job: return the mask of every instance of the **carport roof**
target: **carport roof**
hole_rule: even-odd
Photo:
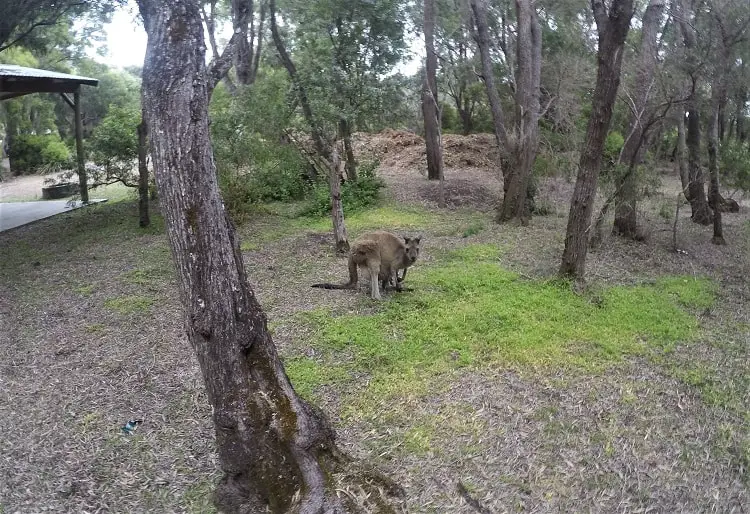
[[[53,93],[73,93],[79,88],[81,84],[95,86],[99,85],[97,79],[38,69],[6,64],[0,64],[0,101],[10,98],[32,93],[48,92]]]

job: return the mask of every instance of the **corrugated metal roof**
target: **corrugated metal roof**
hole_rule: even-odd
[[[0,64],[0,77],[5,78],[32,79],[44,79],[67,82],[74,82],[91,85],[98,85],[97,79],[39,69],[24,67],[16,65]]]

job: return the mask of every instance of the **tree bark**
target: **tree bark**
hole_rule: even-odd
[[[482,79],[485,85],[493,121],[494,131],[501,157],[502,171],[504,179],[504,192],[507,184],[507,175],[510,171],[506,165],[509,149],[508,138],[499,94],[496,87],[490,50],[491,45],[487,20],[487,9],[486,0],[471,0],[470,4],[472,12],[473,24],[473,35],[479,50],[482,67]]]
[[[142,119],[138,126],[138,159],[139,181],[138,192],[139,190],[139,223],[140,227],[146,227],[150,225],[149,206],[149,176],[147,164],[148,146],[148,132],[145,117],[145,113],[143,113]]]
[[[686,0],[678,0],[675,6],[679,8],[677,19],[687,53],[685,67],[692,82],[690,95],[687,102],[688,115],[686,141],[688,152],[688,172],[689,182],[686,196],[691,206],[693,221],[700,224],[707,225],[711,222],[711,212],[706,197],[704,181],[700,160],[700,142],[699,83],[700,63],[694,54],[697,48],[697,37],[695,28],[691,21]]]
[[[619,86],[624,42],[628,32],[633,12],[633,0],[613,0],[608,12],[603,0],[590,0],[598,29],[597,80],[592,102],[592,109],[587,128],[587,133],[579,164],[579,170],[571,204],[560,271],[560,275],[579,279],[583,279],[593,207],[605,138],[610,125],[614,103]]]
[[[541,46],[541,31],[536,10],[531,0],[516,0],[517,28],[516,113],[516,136],[512,154],[512,172],[506,178],[505,194],[497,218],[501,222],[517,219],[525,223],[530,217],[530,210],[526,204],[532,175],[532,170],[538,147],[538,124],[540,108]]]
[[[304,118],[310,127],[312,139],[317,153],[326,159],[330,159],[330,147],[326,142],[318,125],[314,118],[311,106],[304,87],[299,78],[296,67],[285,47],[279,33],[276,21],[276,7],[275,0],[269,0],[269,12],[272,37],[281,61],[285,68],[296,91],[303,113]]]
[[[82,203],[87,204],[89,200],[87,177],[85,166],[85,160],[83,142],[83,127],[80,98],[80,85],[74,93],[74,107],[75,129],[76,150],[77,162],[77,170],[79,181],[79,186]]]
[[[341,161],[339,151],[339,145],[336,141],[333,146],[329,179],[329,183],[332,209],[331,213],[334,232],[335,246],[337,253],[343,254],[348,252],[350,248],[347,235],[341,198]]]
[[[689,186],[690,182],[688,165],[687,160],[687,148],[685,122],[685,111],[683,107],[680,107],[678,112],[677,119],[678,139],[677,141],[676,156],[677,165],[684,195],[687,201],[689,195]]]
[[[737,141],[744,142],[746,139],[745,124],[744,107],[747,103],[748,99],[747,89],[744,85],[740,87],[737,99],[735,126],[736,124],[735,135]],[[743,69],[744,67],[744,61],[743,63]]]
[[[148,37],[143,76],[144,111],[151,136],[151,151],[184,311],[187,336],[197,356],[212,407],[222,479],[218,485],[215,498],[219,510],[234,513],[277,512],[327,513],[344,512],[346,507],[336,493],[338,476],[333,473],[343,460],[335,445],[334,433],[327,422],[310,405],[297,396],[288,379],[267,328],[267,319],[248,281],[239,245],[219,193],[209,133],[207,73],[199,1],[137,0]]]
[[[442,180],[443,170],[443,161],[439,105],[436,72],[437,74],[437,56],[434,46],[434,34],[436,13],[435,8],[435,0],[424,0],[424,30],[426,54],[425,79],[422,91],[422,109],[424,122],[428,177],[429,180]]]
[[[347,180],[354,182],[357,180],[356,160],[353,151],[353,147],[351,139],[351,128],[349,122],[345,118],[341,118],[338,124],[339,136],[344,144],[345,162],[345,169]]]
[[[232,18],[234,33],[238,35],[237,47],[234,56],[234,64],[239,84],[250,85],[255,82],[262,43],[262,32],[264,11],[262,8],[258,31],[255,28],[255,8],[253,0],[232,0],[231,4]]]
[[[649,104],[657,59],[659,30],[666,0],[650,0],[642,21],[642,41],[638,67],[635,79],[634,95],[631,107],[628,136],[618,162],[627,166],[629,172],[615,184],[619,191],[615,199],[615,216],[612,233],[629,239],[637,239],[637,174],[633,172],[642,159],[644,146],[643,141],[645,121],[651,115],[653,110]]]

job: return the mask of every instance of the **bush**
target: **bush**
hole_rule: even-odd
[[[345,182],[341,188],[342,201],[345,214],[360,211],[377,203],[380,197],[381,190],[385,187],[385,182],[374,173],[378,165],[378,161],[368,161],[359,166],[357,182]],[[314,187],[307,205],[300,214],[304,216],[311,216],[322,217],[330,214],[331,208],[330,189],[327,181],[320,180]]]
[[[722,145],[721,151],[720,170],[723,183],[727,188],[745,193],[750,192],[750,149],[745,143],[734,141],[729,141]]]
[[[138,134],[137,128],[141,120],[141,113],[138,107],[123,107],[111,106],[109,111],[101,122],[94,130],[91,137],[87,143],[91,158],[97,167],[91,175],[91,182],[96,183],[105,183],[120,180],[132,185],[137,183]]]
[[[44,170],[55,169],[69,165],[71,161],[71,152],[56,133],[45,135],[34,135],[28,134],[16,136],[9,150],[9,156],[12,166],[13,175],[36,173]]]

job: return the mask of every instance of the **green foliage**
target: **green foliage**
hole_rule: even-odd
[[[58,168],[69,164],[72,154],[56,133],[42,135],[25,134],[16,136],[13,140],[9,153],[14,174],[34,173],[52,168]]]
[[[720,170],[722,177],[722,182],[726,187],[746,193],[750,192],[750,149],[746,143],[735,141],[728,141],[722,145],[721,149]]]
[[[481,366],[510,362],[550,366],[570,365],[597,368],[628,354],[640,354],[650,344],[666,346],[692,338],[698,327],[697,320],[685,309],[700,309],[713,303],[716,289],[710,280],[684,277],[662,279],[651,285],[611,287],[590,296],[576,295],[566,283],[524,280],[499,266],[500,250],[492,245],[472,245],[450,253],[437,265],[416,268],[408,278],[420,293],[392,296],[376,314],[332,316],[327,310],[310,313],[306,315],[319,334],[314,346],[322,357],[329,356],[328,365],[354,375],[370,373],[370,394],[401,393],[413,383],[413,374],[429,376],[466,366]],[[292,375],[293,382],[316,379],[311,374],[296,376]],[[343,351],[351,357],[343,361],[339,357]]]
[[[284,71],[280,70],[267,70],[260,73],[254,85],[243,89],[236,95],[231,95],[222,87],[218,87],[213,94],[210,108],[212,120],[211,128],[213,145],[219,177],[219,182],[226,207],[236,220],[242,220],[252,209],[255,203],[272,201],[285,201],[300,198],[306,190],[306,163],[294,145],[287,142],[285,130],[293,123],[293,116],[285,94],[290,88]]]
[[[624,145],[624,136],[616,131],[609,132],[605,141],[603,156],[605,162],[614,164],[618,159],[621,151]]]
[[[341,198],[345,214],[360,211],[376,204],[380,197],[381,191],[385,186],[385,182],[374,173],[378,164],[376,160],[359,165],[359,175],[356,181],[347,181],[341,185]],[[300,214],[304,216],[324,216],[330,214],[331,210],[330,188],[328,183],[321,180],[314,187],[305,209]]]
[[[87,141],[91,159],[100,168],[90,171],[92,183],[106,183],[114,181],[120,181],[133,186],[137,185],[137,174],[138,140],[137,128],[141,120],[141,112],[138,106],[119,107],[113,105],[102,121],[94,130],[91,138]]]

